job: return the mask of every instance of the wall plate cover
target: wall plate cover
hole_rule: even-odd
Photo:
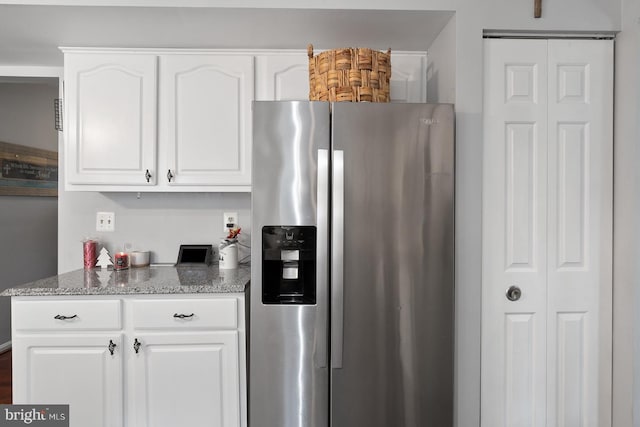
[[[96,217],[96,231],[100,231],[113,232],[115,229],[115,214],[112,212],[97,212]]]
[[[223,231],[227,233],[229,229],[238,227],[238,213],[236,212],[226,212],[224,213],[223,214]]]

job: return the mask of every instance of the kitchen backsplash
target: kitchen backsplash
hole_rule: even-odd
[[[59,246],[58,269],[59,273],[82,268],[82,240],[86,237],[95,237],[113,253],[122,249],[125,243],[130,243],[134,250],[151,250],[151,262],[176,262],[179,244],[212,244],[215,250],[216,262],[218,242],[226,235],[223,230],[223,213],[233,211],[239,214],[239,225],[242,229],[240,238],[239,259],[247,258],[250,252],[248,247],[250,243],[250,214],[251,198],[249,193],[141,193],[138,197],[136,193],[69,192],[61,191],[59,201]],[[98,211],[115,212],[115,232],[96,232],[96,215]]]

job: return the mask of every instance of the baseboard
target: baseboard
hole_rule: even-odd
[[[11,341],[7,341],[7,342],[0,344],[0,354],[1,354],[10,350],[11,350],[12,346]]]

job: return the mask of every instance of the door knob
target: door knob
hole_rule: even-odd
[[[520,288],[512,285],[507,289],[506,294],[507,299],[511,301],[517,301],[521,298],[522,294],[522,292]]]

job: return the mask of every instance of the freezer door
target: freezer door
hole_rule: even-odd
[[[330,128],[328,103],[294,102],[254,102],[253,109],[252,225],[252,260],[249,333],[249,426],[254,427],[327,427],[329,402],[328,343],[328,262],[329,146]]]
[[[331,427],[440,427],[453,425],[453,317],[454,277],[453,261],[454,227],[454,162],[453,109],[451,105],[373,104],[335,103],[333,107],[332,126],[333,143],[331,317]]]

